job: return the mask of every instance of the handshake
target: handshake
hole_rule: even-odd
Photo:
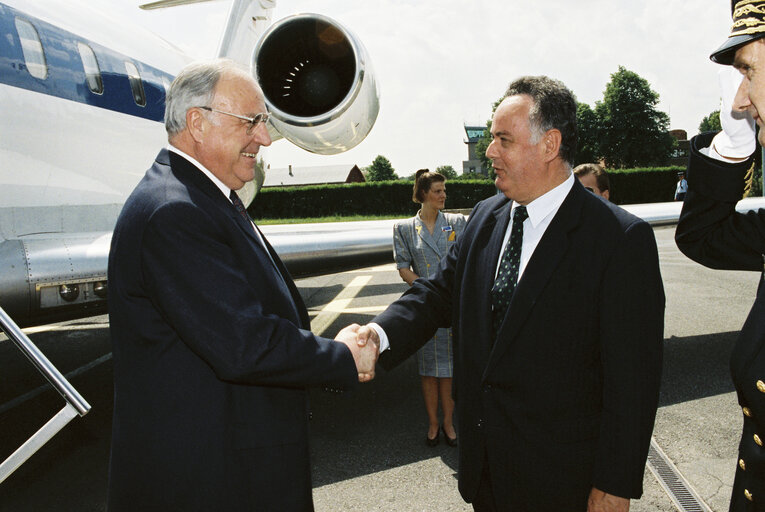
[[[355,362],[358,374],[359,382],[367,382],[372,380],[375,375],[375,367],[379,352],[380,341],[375,330],[368,326],[361,326],[357,324],[351,324],[340,331],[336,336],[335,341],[343,343],[348,347],[352,354]]]

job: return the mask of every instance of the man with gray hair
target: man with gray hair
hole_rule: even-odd
[[[258,150],[272,143],[265,125],[268,118],[261,89],[252,76],[230,60],[195,63],[182,70],[169,89],[166,101],[166,126],[169,142],[126,202],[114,230],[108,268],[110,324],[114,358],[115,402],[110,466],[108,507],[110,511],[227,510],[312,511],[308,439],[307,386],[323,384],[344,387],[372,377],[362,367],[353,329],[340,333],[341,343],[311,334],[308,313],[290,276],[274,250],[247,215],[235,191],[253,178]]]
[[[453,327],[454,391],[459,430],[459,491],[476,511],[527,512],[627,511],[630,499],[641,496],[644,469],[658,400],[663,336],[664,296],[653,230],[646,222],[591,194],[573,177],[571,166],[577,141],[575,97],[561,82],[545,77],[523,77],[512,83],[494,115],[487,155],[492,161],[501,193],[476,205],[465,228],[432,279],[417,279],[401,298],[359,331],[359,343],[380,346],[380,364],[389,369],[410,356],[441,327]]]

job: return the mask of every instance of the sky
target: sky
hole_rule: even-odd
[[[621,65],[643,77],[660,96],[659,109],[670,115],[670,129],[685,129],[693,137],[703,117],[720,107],[716,72],[722,67],[711,62],[707,56],[726,40],[730,30],[730,3],[726,0],[549,0],[543,1],[489,0],[280,0],[273,12],[272,21],[294,13],[315,12],[335,18],[358,36],[368,51],[380,90],[380,114],[367,139],[348,152],[332,156],[313,155],[283,140],[274,143],[264,155],[272,167],[346,164],[367,167],[378,154],[387,157],[399,176],[408,176],[419,168],[452,165],[459,173],[467,156],[463,124],[485,124],[491,114],[491,107],[512,80],[523,75],[547,75],[563,81],[581,101],[592,106],[601,99],[611,74]],[[161,30],[166,39],[199,58],[214,56],[230,2],[224,0],[148,12],[140,11],[132,0],[109,0],[116,15],[134,18],[150,30]]]

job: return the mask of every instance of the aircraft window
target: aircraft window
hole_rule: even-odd
[[[20,39],[26,67],[30,74],[34,77],[40,79],[46,79],[48,74],[47,65],[41,41],[37,31],[30,22],[16,17],[15,22],[16,28]]]
[[[127,62],[126,60],[125,65],[134,99],[136,104],[140,106],[146,106],[146,98],[141,78],[137,68],[132,62]]]
[[[82,43],[78,43],[78,47],[86,77],[87,85],[92,92],[96,94],[102,94],[104,90],[102,78],[97,59],[92,49],[87,45]]]

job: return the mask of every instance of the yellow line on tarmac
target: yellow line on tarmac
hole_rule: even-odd
[[[62,325],[46,325],[34,327],[30,327],[22,329],[23,332],[28,335],[42,332],[57,331],[72,331],[93,329],[108,328],[110,323],[106,322],[95,322],[93,323]]]
[[[330,303],[321,311],[331,311],[339,313],[358,314],[380,313],[384,311],[387,307],[387,305],[372,306],[352,307],[341,308],[335,309],[336,306],[334,306]]]
[[[393,267],[391,263],[384,264],[372,267],[368,267],[356,269],[348,270],[341,273],[346,274],[362,272],[366,273],[371,272],[387,272],[392,271]]]
[[[325,331],[349,305],[353,299],[369,282],[372,278],[372,275],[356,276],[334,299],[325,306],[311,322],[311,330],[318,335],[323,335]]]

